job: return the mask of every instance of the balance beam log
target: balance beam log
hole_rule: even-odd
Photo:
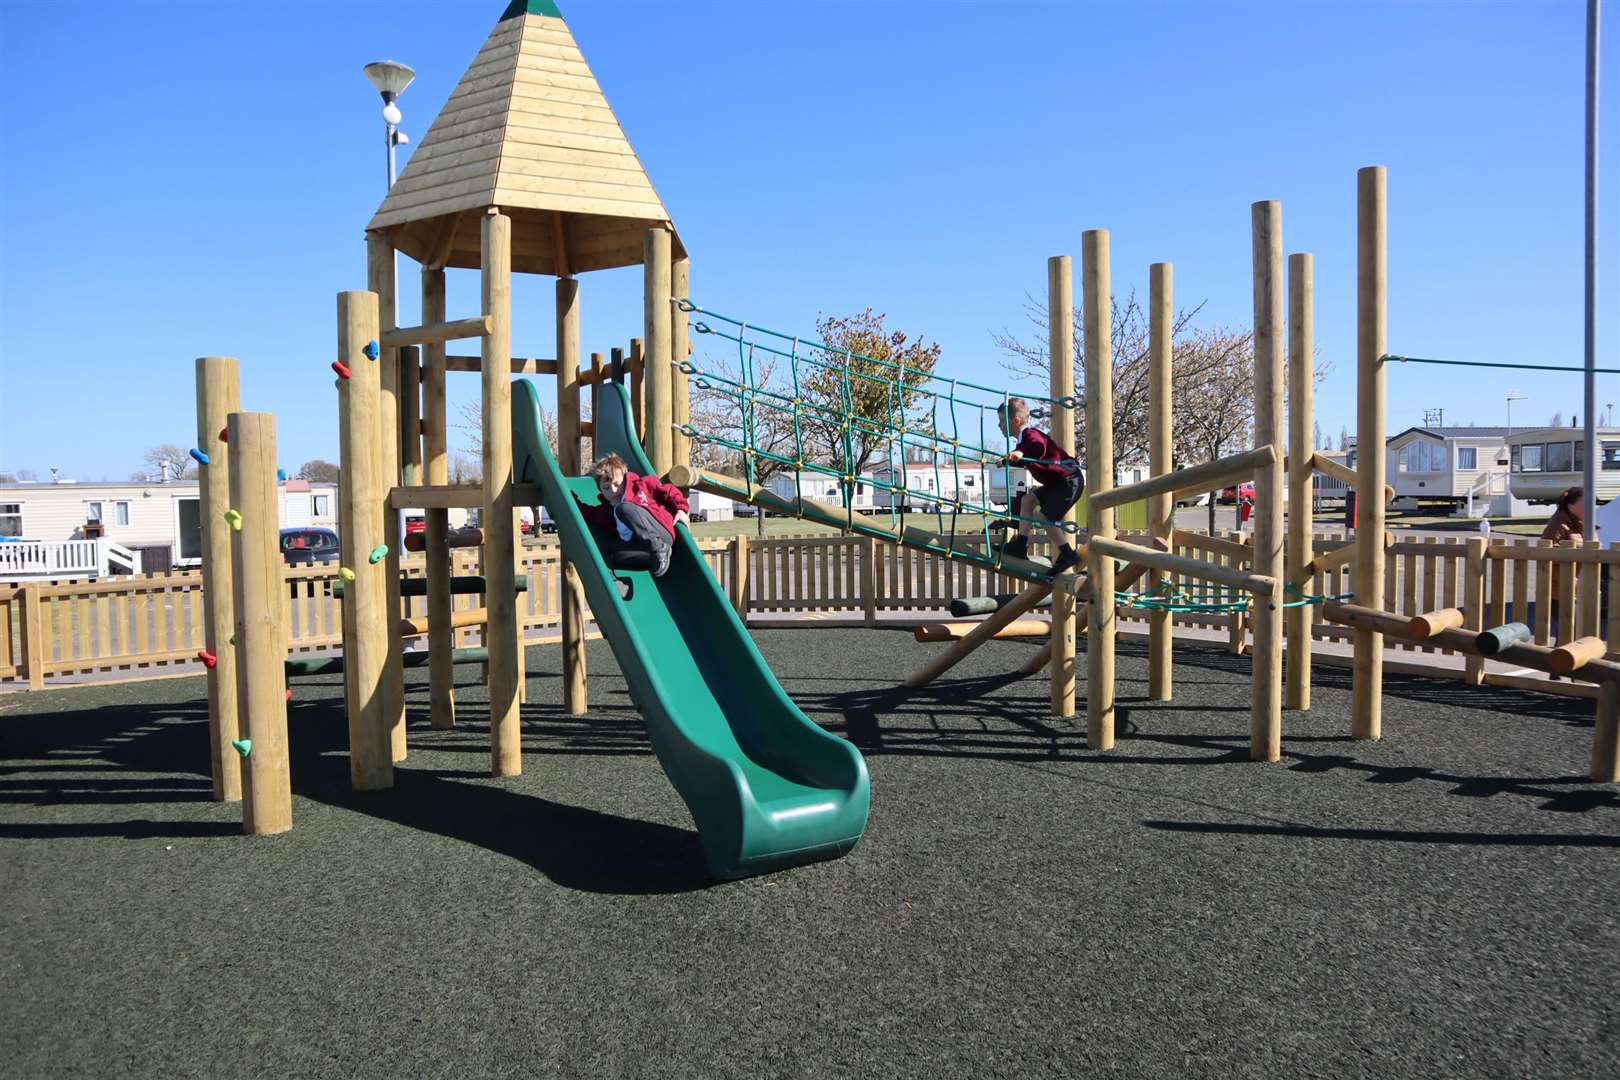
[[[1230,483],[1250,478],[1260,468],[1273,465],[1281,459],[1281,452],[1275,444],[1267,445],[1204,464],[1163,474],[1140,482],[1094,493],[1089,504],[1099,509],[1118,506],[1156,495],[1200,493],[1225,487]]]
[[[451,578],[451,594],[480,595],[486,591],[486,580],[483,576],[473,575],[458,575]],[[400,597],[419,597],[427,595],[428,579],[417,577],[401,577],[400,582]],[[514,591],[525,593],[528,589],[528,577],[524,574],[515,574],[514,579]],[[342,579],[332,582],[331,591],[333,596],[342,598],[345,591],[345,583]]]
[[[1486,630],[1476,636],[1476,647],[1480,654],[1486,656],[1496,656],[1505,649],[1515,644],[1532,641],[1534,634],[1526,623],[1516,622]]]
[[[288,678],[342,673],[344,669],[343,657],[339,655],[327,657],[290,659],[284,662],[285,672]],[[486,646],[453,649],[452,654],[452,664],[487,663],[488,653]],[[431,653],[426,650],[405,651],[401,657],[403,667],[420,667],[429,665]]]
[[[1405,617],[1339,601],[1326,601],[1323,606],[1324,617],[1331,621],[1375,633],[1405,638],[1408,621]],[[1503,646],[1493,656],[1497,660],[1545,672],[1552,672],[1552,648],[1522,642]],[[1445,629],[1426,641],[1447,650],[1464,654],[1479,654],[1479,641],[1486,636],[1459,629]],[[1574,678],[1601,684],[1620,682],[1620,662],[1592,658],[1568,673]]]
[[[1017,599],[1018,593],[1005,593],[973,597],[963,597],[954,599],[950,602],[949,609],[951,615],[956,618],[991,614]],[[1035,606],[1038,610],[1051,607],[1051,599],[1049,595]]]
[[[451,619],[451,627],[457,629],[472,626],[485,625],[489,620],[489,613],[487,607],[453,612]],[[402,618],[399,623],[403,637],[425,636],[429,631],[430,621],[427,617]]]
[[[1463,627],[1465,619],[1463,612],[1455,608],[1448,608],[1413,616],[1408,623],[1408,637],[1426,639],[1434,636],[1444,629]]]
[[[1013,602],[977,624],[968,635],[952,644],[944,653],[908,677],[904,684],[907,688],[916,689],[926,685],[942,674],[1003,628],[1020,618],[1051,593],[1053,585],[1049,581],[1031,586]]]
[[[938,623],[920,624],[914,628],[914,639],[919,642],[940,642],[961,640],[979,624],[971,621],[958,623]],[[1046,636],[1050,631],[1050,622],[1038,619],[1020,619],[1005,626],[991,636],[999,639]]]
[[[1601,659],[1607,652],[1606,642],[1601,637],[1589,636],[1553,648],[1549,657],[1549,667],[1552,672],[1560,674],[1571,674],[1594,660]]]
[[[484,547],[484,529],[463,529],[459,532],[448,533],[445,538],[445,546],[455,548]],[[427,551],[427,532],[415,532],[405,537],[405,551]]]

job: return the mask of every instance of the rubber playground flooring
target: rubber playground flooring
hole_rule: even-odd
[[[935,649],[898,630],[805,629],[755,634],[788,690],[812,716],[861,745],[872,773],[873,811],[864,841],[846,858],[721,886],[708,883],[686,813],[652,756],[606,645],[589,645],[591,716],[560,715],[557,649],[531,648],[523,777],[492,781],[476,667],[458,668],[464,725],[441,733],[413,723],[411,752],[390,792],[351,792],[336,678],[300,682],[291,711],[296,828],[277,838],[240,837],[240,808],[210,801],[201,678],[12,695],[0,703],[0,1068],[9,1077],[699,1077],[1467,1077],[1620,1075],[1619,796],[1582,780],[1591,742],[1590,703],[1388,675],[1384,741],[1349,741],[1347,673],[1319,671],[1313,712],[1287,715],[1282,764],[1247,762],[1249,663],[1214,650],[1178,649],[1174,703],[1147,704],[1141,647],[1121,646],[1122,735],[1114,753],[1092,754],[1074,728],[1047,723],[1047,681],[1008,679],[1033,644],[994,641],[926,691],[907,697],[894,684]],[[412,671],[410,706],[425,709],[423,671]]]

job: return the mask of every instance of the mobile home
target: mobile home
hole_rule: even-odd
[[[1508,428],[1466,426],[1462,427],[1412,427],[1386,440],[1386,475],[1398,499],[1410,504],[1418,502],[1442,502],[1455,507],[1473,502],[1477,506],[1501,501],[1508,493],[1509,460],[1507,442]]]
[[[799,496],[841,509],[845,506],[842,479],[824,473],[807,471],[799,472],[788,471],[775,473],[764,485],[780,498],[791,500]],[[858,477],[851,495],[851,506],[857,513],[870,513],[877,509],[872,481],[874,473],[863,473]]]
[[[1510,464],[1510,490],[1515,498],[1538,504],[1552,503],[1565,489],[1584,485],[1584,433],[1579,427],[1521,429],[1506,438]],[[1601,504],[1620,495],[1620,428],[1605,427],[1597,429],[1598,460],[1595,464],[1596,498]]]

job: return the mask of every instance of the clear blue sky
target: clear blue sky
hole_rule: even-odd
[[[1316,397],[1324,431],[1354,425],[1354,170],[1376,162],[1390,167],[1391,349],[1413,355],[1581,363],[1583,0],[1523,2],[795,3],[561,3],[562,11],[693,254],[694,293],[705,305],[777,327],[811,330],[817,313],[879,308],[895,326],[942,342],[946,374],[1005,382],[990,330],[1021,325],[1024,294],[1044,291],[1046,256],[1077,252],[1083,228],[1112,230],[1115,290],[1145,289],[1149,263],[1174,262],[1179,302],[1206,300],[1208,320],[1241,327],[1250,319],[1249,203],[1268,197],[1283,201],[1286,250],[1316,253],[1319,349],[1334,370]],[[381,105],[359,71],[366,60],[397,57],[420,73],[401,101],[408,133],[421,137],[499,15],[506,1],[79,4],[0,0],[0,469],[126,479],[151,444],[194,441],[192,357],[220,352],[242,358],[246,406],[278,413],[283,465],[337,455],[336,405],[327,368],[335,343],[334,293],[364,285],[363,227],[383,194]],[[1405,367],[1391,371],[1389,426],[1395,432],[1442,406],[1448,422],[1502,423],[1508,386],[1531,396],[1514,407],[1516,424],[1580,412],[1580,377]],[[1607,152],[1603,363],[1620,368],[1620,63],[1612,4],[1604,72]],[[628,269],[584,278],[584,347],[602,351],[640,332],[639,271]],[[554,354],[550,280],[519,283],[514,346],[521,356]],[[474,314],[477,282],[468,271],[451,273],[450,317]],[[1620,400],[1620,377],[1601,381],[1599,401]],[[454,375],[460,398],[476,394],[476,378]]]

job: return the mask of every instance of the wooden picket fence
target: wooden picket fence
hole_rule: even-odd
[[[25,682],[33,688],[85,675],[122,672],[138,678],[157,669],[193,664],[204,642],[201,574],[188,572],[0,587],[0,682]],[[1022,583],[978,564],[853,536],[817,535],[699,541],[704,557],[742,615],[761,620],[820,612],[870,624],[888,612],[939,617],[953,598],[1020,591]],[[1537,644],[1556,644],[1587,635],[1605,634],[1612,654],[1620,648],[1620,589],[1608,588],[1620,548],[1555,548],[1543,541],[1517,540],[1489,544],[1484,564],[1488,627],[1519,620],[1533,626]],[[1430,537],[1398,541],[1388,549],[1384,608],[1406,616],[1457,605],[1464,591],[1466,541]],[[290,653],[336,648],[341,644],[341,601],[331,594],[338,569],[333,565],[286,569]],[[555,545],[530,545],[521,554],[529,588],[518,596],[525,636],[532,642],[554,637],[560,622],[558,553]],[[1173,550],[1235,567],[1248,563],[1247,537],[1234,533],[1208,535],[1177,532]],[[1178,613],[1177,624],[1223,629],[1232,650],[1241,652],[1247,643],[1247,619],[1239,613]],[[1329,597],[1351,593],[1351,569],[1344,567],[1316,575],[1305,591]],[[1325,622],[1316,608],[1313,635],[1327,641],[1349,638],[1350,629]],[[1218,586],[1172,579],[1172,585],[1216,600],[1227,594]],[[456,552],[455,574],[478,573],[477,551]],[[1342,533],[1321,533],[1314,542],[1319,555],[1349,542]],[[1401,652],[1435,652],[1433,647],[1386,638],[1386,648]],[[420,556],[402,560],[402,573],[417,577],[426,571]],[[425,616],[425,598],[407,598],[404,615]],[[480,596],[455,596],[457,610],[480,606]],[[477,642],[482,629],[458,630],[458,644]],[[1119,609],[1122,619],[1144,618],[1146,613],[1127,604]]]

